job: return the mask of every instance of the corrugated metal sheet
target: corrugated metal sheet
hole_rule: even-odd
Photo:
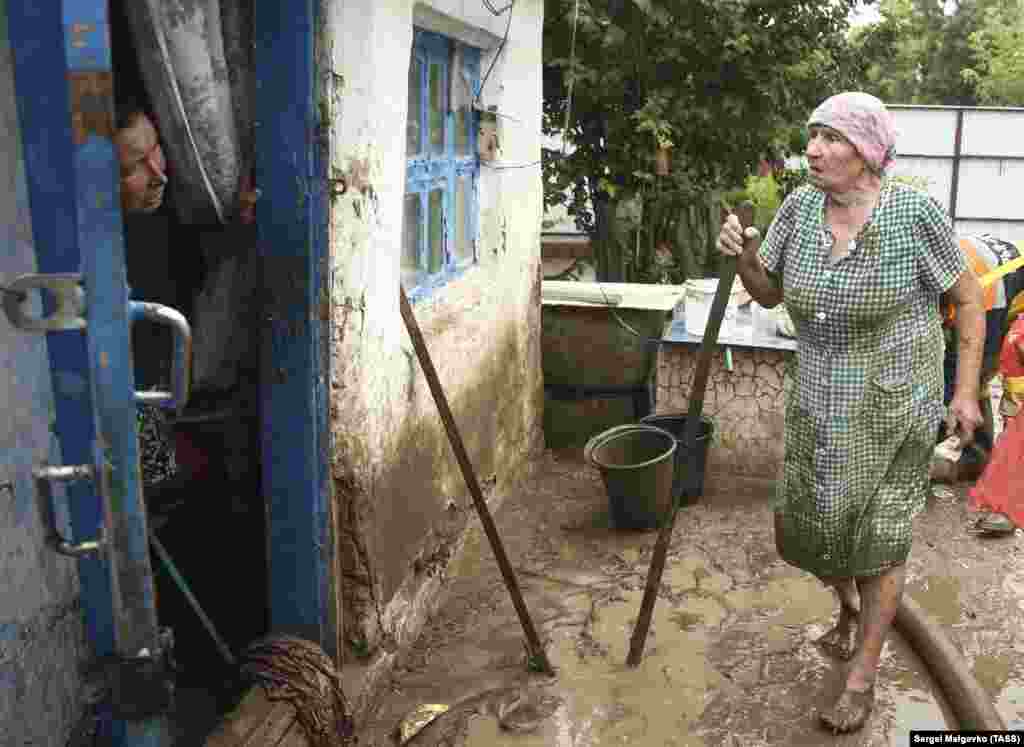
[[[951,212],[958,233],[990,233],[1006,240],[1024,240],[1024,202],[1019,198],[1024,192],[1024,140],[1019,136],[1024,130],[1024,109],[891,106],[899,132],[895,175],[921,176],[928,180],[928,191]]]

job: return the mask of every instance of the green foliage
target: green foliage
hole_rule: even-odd
[[[807,182],[809,171],[804,165],[796,169],[787,169],[776,175],[776,179],[779,185],[781,198],[783,200],[796,189]]]
[[[731,190],[725,193],[722,200],[724,207],[730,211],[734,210],[743,202],[748,200],[754,204],[755,208],[754,224],[763,234],[771,223],[784,198],[784,194],[777,180],[772,176],[759,176],[753,175],[747,178],[745,187]]]
[[[903,104],[964,105],[1021,103],[1024,90],[1024,61],[1020,57],[1024,35],[1024,18],[1021,0],[960,0],[954,3],[943,3],[932,0],[879,0],[879,22],[856,29],[851,36],[852,43],[868,63],[863,82],[863,90],[873,93],[886,102]]]
[[[574,64],[569,59],[576,0],[546,0],[544,38],[544,131],[564,138],[571,146],[567,155],[551,151],[544,153],[545,206],[564,205],[580,229],[590,233],[601,280],[633,280],[690,276],[714,271],[713,243],[720,222],[718,194],[730,185],[743,183],[754,164],[766,155],[788,151],[811,110],[827,95],[854,87],[864,68],[846,39],[847,16],[855,0],[815,3],[800,0],[779,0],[769,3],[746,0],[580,0]],[[631,231],[612,227],[618,202],[637,198],[645,205],[643,224]],[[657,174],[657,147],[672,147],[670,173]],[[570,82],[573,86],[571,113],[566,111]]]
[[[1024,0],[1010,0],[995,7],[987,8],[978,29],[969,36],[969,43],[977,60],[977,69],[964,70],[963,74],[966,80],[975,86],[980,103],[988,105],[1009,106],[1024,106]]]

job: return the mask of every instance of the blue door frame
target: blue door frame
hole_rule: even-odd
[[[264,193],[257,205],[259,244],[264,271],[260,369],[263,472],[263,487],[268,513],[270,631],[294,634],[320,644],[332,658],[339,654],[337,638],[342,626],[335,571],[335,537],[330,474],[330,436],[328,428],[330,296],[328,229],[326,122],[322,122],[331,81],[325,48],[326,0],[254,0],[256,182]]]
[[[59,440],[64,464],[105,465],[112,489],[106,506],[90,482],[69,483],[67,493],[75,541],[96,539],[104,525],[128,559],[89,555],[78,560],[88,638],[95,655],[136,656],[141,648],[159,649],[144,507],[139,489],[133,373],[128,340],[128,301],[113,133],[110,43],[106,0],[8,0],[7,7],[34,241],[39,273],[83,273],[88,301],[88,333],[62,332],[47,335]],[[323,7],[313,0],[254,0],[256,176],[263,195],[257,206],[258,243],[263,265],[260,374],[263,484],[268,520],[270,631],[288,633],[315,641],[334,657],[341,623],[336,584],[328,419],[330,314],[325,149],[320,113]],[[170,741],[162,717],[138,721],[111,720],[108,728],[111,745],[166,745]]]
[[[47,334],[55,407],[55,427],[64,466],[86,467],[90,478],[70,484],[67,494],[75,542],[102,541],[103,553],[79,560],[82,595],[88,633],[97,656],[113,655],[135,669],[160,660],[161,640],[158,628],[145,512],[139,480],[134,381],[129,339],[128,293],[119,199],[119,177],[112,137],[114,128],[111,58],[106,0],[53,1],[36,3],[9,2],[7,8],[34,243],[39,273],[80,273],[85,295],[85,328]],[[113,685],[117,693],[103,722],[104,735],[113,744],[156,746],[170,744],[165,711],[170,697],[156,668],[156,699],[140,700],[141,689]],[[130,716],[125,708],[144,708]]]

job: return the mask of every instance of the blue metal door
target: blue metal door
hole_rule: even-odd
[[[171,695],[163,673],[164,640],[158,630],[146,519],[139,478],[134,381],[128,330],[133,317],[161,314],[160,308],[129,304],[113,132],[113,86],[106,0],[11,0],[7,5],[20,124],[39,275],[20,277],[3,299],[8,318],[25,331],[46,334],[63,465],[38,465],[36,481],[45,505],[50,481],[66,481],[73,537],[67,538],[51,533],[51,549],[78,557],[82,594],[88,632],[95,655],[110,659],[109,743],[116,745],[169,745],[166,717]],[[33,305],[37,290],[44,308],[40,314]],[[187,332],[187,325],[172,313],[169,319]],[[181,343],[177,358],[185,360]]]

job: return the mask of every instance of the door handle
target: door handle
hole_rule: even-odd
[[[135,391],[135,401],[139,403],[156,404],[179,413],[189,399],[191,383],[191,358],[192,338],[189,323],[181,313],[172,308],[157,303],[134,301],[129,301],[129,317],[131,324],[142,319],[171,327],[173,335],[173,354],[171,391]]]
[[[78,273],[56,273],[52,274],[25,274],[18,277],[4,289],[2,305],[7,318],[14,327],[22,331],[40,333],[70,330],[80,330],[86,328],[85,309],[86,305],[84,290],[81,285],[82,275]],[[30,302],[29,292],[47,290],[53,295],[55,303],[53,311],[47,316],[37,316],[29,311]]]
[[[36,484],[36,493],[41,522],[46,533],[45,541],[48,546],[57,553],[68,557],[79,558],[100,553],[105,549],[105,541],[102,535],[95,540],[90,540],[74,543],[66,539],[59,531],[53,504],[53,497],[50,482],[68,482],[80,480],[92,480],[95,473],[94,467],[90,465],[62,466],[51,466],[45,464],[33,469],[33,474]]]

